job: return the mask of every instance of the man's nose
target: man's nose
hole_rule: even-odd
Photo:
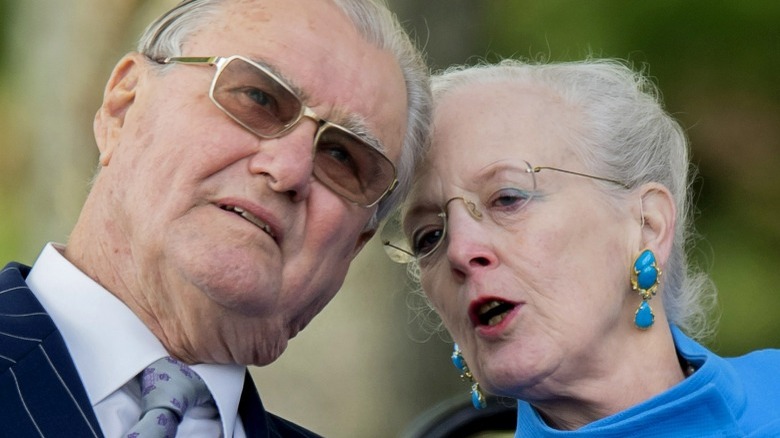
[[[318,123],[305,117],[295,126],[277,138],[269,139],[261,139],[259,151],[250,159],[249,168],[251,173],[267,176],[269,186],[276,192],[287,194],[295,202],[302,201],[308,197],[313,179],[313,166],[314,140],[318,127]]]

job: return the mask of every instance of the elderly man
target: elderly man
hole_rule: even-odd
[[[427,132],[429,98],[426,70],[417,51],[384,6],[369,0],[191,0],[182,2],[151,25],[141,39],[138,50],[123,57],[112,72],[93,126],[102,166],[67,245],[48,244],[31,269],[12,262],[0,273],[0,431],[16,436],[306,436],[312,433],[265,412],[244,366],[270,364],[339,290],[351,261],[375,231],[376,224],[406,190],[408,178]]]

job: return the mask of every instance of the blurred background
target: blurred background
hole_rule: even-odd
[[[721,355],[737,355],[759,347],[780,347],[780,180],[780,1],[658,0],[651,1],[583,0],[389,0],[390,7],[425,49],[431,68],[508,57],[521,57],[562,61],[592,56],[626,58],[638,68],[645,68],[661,88],[668,109],[687,128],[699,174],[694,183],[700,238],[693,249],[694,258],[710,272],[719,288],[719,332],[707,345]],[[64,242],[77,216],[98,159],[91,126],[108,75],[121,54],[131,50],[144,25],[176,2],[172,0],[0,0],[0,264],[12,260],[31,264],[46,241]],[[443,400],[469,395],[450,362],[451,342],[446,334],[431,334],[421,328],[415,308],[421,303],[412,296],[404,269],[387,261],[378,242],[373,240],[355,262],[343,290],[276,363],[253,371],[267,408],[330,437],[392,437],[402,435],[414,419]]]

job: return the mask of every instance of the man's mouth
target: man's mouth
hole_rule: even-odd
[[[219,207],[226,211],[232,212],[240,216],[244,219],[253,224],[262,230],[275,239],[276,237],[271,228],[268,224],[264,222],[254,215],[239,207],[231,205],[222,205]]]
[[[475,325],[490,326],[495,326],[501,323],[508,314],[512,310],[516,307],[516,304],[501,300],[491,299],[476,306],[472,306],[472,320]]]

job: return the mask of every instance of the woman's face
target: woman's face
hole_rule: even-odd
[[[526,161],[535,166],[548,166],[588,173],[575,149],[582,116],[545,88],[503,83],[463,87],[438,100],[434,121],[434,136],[427,170],[420,174],[412,194],[406,229],[428,219],[454,196],[475,202],[483,217],[476,220],[459,199],[448,203],[447,236],[441,246],[421,263],[422,287],[462,351],[478,382],[491,393],[530,400],[552,393],[561,394],[574,380],[609,372],[611,358],[618,356],[633,328],[632,317],[638,301],[630,289],[629,275],[639,223],[622,201],[607,193],[603,182],[550,170],[542,170],[536,175],[536,188],[529,187]],[[533,199],[519,209],[514,208],[530,193]]]

